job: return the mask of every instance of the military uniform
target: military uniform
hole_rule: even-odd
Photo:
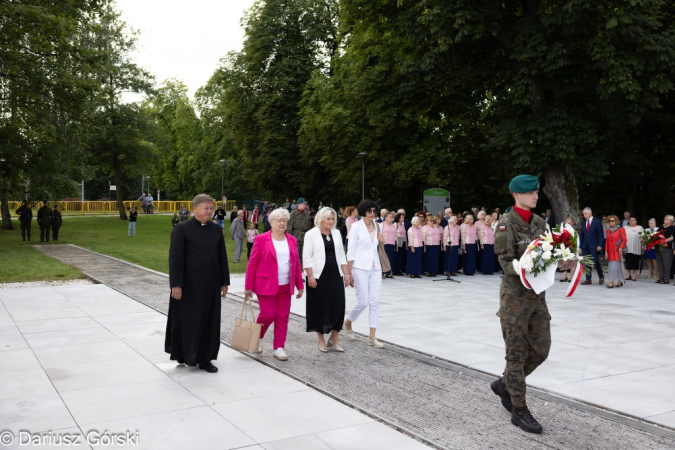
[[[506,347],[506,368],[504,374],[504,379],[514,406],[526,406],[525,397],[526,387],[525,378],[546,360],[551,346],[550,325],[550,315],[546,304],[544,291],[538,295],[523,285],[518,274],[513,266],[513,259],[519,260],[527,248],[527,245],[546,232],[546,221],[534,213],[529,224],[515,211],[511,211],[504,216],[498,225],[495,240],[495,252],[504,271],[500,289],[500,307],[497,314],[500,318],[502,331]]]
[[[298,251],[301,259],[302,259],[304,240],[304,235],[311,227],[312,222],[308,211],[301,212],[295,209],[290,215],[288,223],[287,231],[296,238],[298,246]]]
[[[62,215],[59,209],[55,207],[53,211],[53,217],[51,225],[52,229],[52,237],[54,241],[58,241],[58,237],[60,228],[62,224]]]
[[[51,208],[49,208],[48,204],[44,204],[38,211],[37,216],[38,223],[40,227],[40,239],[43,243],[46,235],[46,241],[49,242],[49,236],[51,224],[53,217],[53,212]]]
[[[513,261],[521,258],[530,243],[546,232],[546,221],[540,216],[530,212],[530,218],[527,222],[515,208],[503,216],[496,228],[494,249],[504,273],[500,288],[500,306],[497,314],[500,318],[502,333],[505,342],[506,364],[503,380],[497,380],[491,384],[492,391],[501,397],[502,405],[511,412],[511,422],[529,432],[540,433],[543,428],[531,415],[526,404],[526,377],[547,359],[551,345],[550,322],[551,318],[545,299],[545,293],[537,294],[523,285],[519,275],[513,265]],[[512,192],[524,194],[540,189],[538,178],[527,175],[521,175],[513,179],[509,187]],[[527,210],[522,214],[527,216]]]
[[[33,216],[32,210],[28,204],[24,202],[17,210],[16,213],[19,217],[20,224],[23,241],[25,241],[27,236],[29,242],[31,239],[31,224]]]

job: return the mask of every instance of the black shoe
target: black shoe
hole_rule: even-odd
[[[210,373],[214,373],[218,372],[218,367],[214,366],[210,361],[206,363],[199,363],[199,369],[204,370]]]
[[[508,412],[512,412],[513,407],[510,395],[506,388],[506,386],[502,379],[498,379],[492,382],[490,386],[492,390],[496,395],[500,396],[502,405]]]
[[[514,407],[512,412],[511,421],[514,425],[518,426],[522,429],[527,432],[534,433],[542,433],[542,427],[532,416],[527,407]]]

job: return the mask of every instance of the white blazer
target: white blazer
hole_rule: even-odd
[[[378,246],[379,242],[376,235],[372,241],[364,220],[362,220],[353,224],[350,230],[347,257],[347,261],[353,261],[353,267],[359,269],[370,271],[373,267],[378,270],[381,270],[381,267],[378,250]],[[379,232],[379,224],[374,223],[374,224]]]
[[[303,269],[311,268],[314,277],[318,279],[320,277],[326,262],[326,258],[324,242],[318,227],[314,227],[305,233],[303,249]],[[335,252],[340,276],[344,276],[341,266],[347,263],[340,232],[335,228],[331,230],[331,238],[335,244]]]

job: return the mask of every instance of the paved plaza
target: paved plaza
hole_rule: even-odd
[[[0,369],[0,432],[10,430],[15,442],[7,448],[22,448],[20,430],[43,434],[51,430],[52,436],[81,435],[81,445],[74,448],[87,448],[86,435],[94,445],[102,433],[138,433],[138,448],[167,449],[217,448],[232,449],[362,448],[356,443],[368,441],[371,449],[427,448],[422,444],[315,390],[221,344],[218,360],[219,372],[214,375],[170,361],[162,349],[166,316],[103,285],[0,290],[0,351],[5,362]],[[103,439],[95,448],[108,448]],[[34,448],[61,448],[65,446],[39,446]]]
[[[602,285],[579,286],[573,297],[565,299],[566,283],[556,283],[547,293],[547,301],[552,320],[552,347],[548,360],[527,379],[529,385],[670,427],[675,429],[675,287],[655,284],[652,279],[644,276],[634,282],[628,281],[624,287],[609,289]],[[459,284],[446,281],[431,282],[435,278],[413,279],[402,277],[383,281],[378,339],[412,349],[481,371],[497,375],[504,370],[504,345],[497,313],[500,275],[485,276],[478,274],[472,277],[458,275]],[[366,310],[353,328],[367,335],[368,327]],[[243,279],[233,279],[230,292],[243,296]],[[304,316],[306,302],[293,299],[292,312]],[[347,289],[347,310],[356,303],[355,289]]]
[[[222,442],[222,448],[368,448],[425,448],[410,435],[435,448],[499,448],[507,441],[521,448],[600,449],[675,448],[673,379],[675,364],[671,356],[675,342],[673,286],[654,285],[647,277],[620,289],[583,285],[571,300],[563,298],[565,284],[559,283],[549,291],[548,301],[553,320],[553,347],[549,359],[529,378],[529,404],[544,426],[543,435],[531,436],[511,425],[497,398],[489,391],[489,380],[503,369],[503,346],[496,310],[499,276],[458,277],[462,283],[401,278],[384,281],[379,338],[393,344],[381,351],[343,338],[346,353],[318,353],[314,336],[304,332],[304,300],[293,300],[293,315],[289,326],[288,363],[271,359],[271,342],[266,342],[263,357],[249,357],[222,345],[216,376],[172,363],[162,351],[168,290],[166,276],[72,246],[42,247],[43,252],[81,268],[87,275],[108,285],[0,290],[0,351],[11,351],[17,364],[0,371],[0,417],[10,417],[8,430],[78,430],[139,431],[143,448],[186,448],[186,442]],[[241,305],[236,298],[243,294],[243,278],[232,278],[231,298],[223,302],[222,340],[229,343],[233,319]],[[347,306],[355,304],[354,289],[347,289]],[[365,315],[355,325],[356,331],[365,332]]]

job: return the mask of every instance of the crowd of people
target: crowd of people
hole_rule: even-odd
[[[405,273],[411,277],[481,273],[488,276],[502,270],[499,316],[506,344],[506,371],[490,385],[512,416],[512,422],[529,432],[541,432],[542,427],[531,415],[525,402],[525,377],[547,358],[550,347],[550,317],[543,294],[524,289],[511,262],[522,255],[530,242],[555,224],[550,213],[538,216],[531,211],[537,204],[539,181],[535,176],[523,175],[513,179],[509,187],[515,201],[512,211],[474,209],[457,215],[449,208],[437,216],[422,210],[408,220],[404,211],[391,212],[366,199],[356,206],[338,210],[322,204],[313,215],[304,198],[294,201],[295,207],[255,208],[247,227],[245,209],[236,212],[230,230],[239,259],[244,237],[250,245],[245,277],[245,297],[248,301],[256,293],[259,305],[260,342],[255,353],[263,353],[263,340],[273,324],[272,357],[287,361],[286,342],[292,297],[301,298],[306,290],[306,332],[316,334],[318,352],[345,351],[339,339],[342,329],[348,341],[357,339],[353,325],[367,309],[369,329],[366,343],[376,349],[385,348],[377,336],[383,280]],[[216,359],[219,336],[220,306],[219,297],[226,295],[229,283],[228,260],[223,242],[223,230],[214,200],[204,194],[194,199],[194,219],[177,225],[172,233],[170,253],[170,280],[172,296],[167,324],[165,351],[181,364],[196,365],[208,372],[218,372],[211,361]],[[583,210],[584,219],[578,227],[582,251],[597,259],[604,253],[608,262],[612,287],[618,286],[619,272],[625,271],[625,280],[636,280],[642,245],[638,223],[629,213],[623,226],[614,215],[606,217],[607,228],[587,208]],[[659,283],[669,283],[673,250],[673,217],[666,216],[663,222],[664,248],[656,251],[658,273],[652,273]],[[345,296],[346,287],[355,288],[356,304],[347,312]],[[269,232],[260,233],[254,217],[269,224]],[[568,271],[573,265],[561,261],[560,271]],[[626,261],[623,267],[617,267],[617,254]],[[596,264],[601,285],[604,281],[602,268]],[[520,344],[536,342],[534,349]],[[188,296],[195,303],[180,301]],[[575,227],[573,219],[568,217],[569,226]]]
[[[427,211],[419,211],[409,220],[404,209],[393,211],[379,208],[376,222],[380,232],[384,237],[384,250],[388,258],[390,269],[380,274],[383,279],[406,275],[412,278],[484,274],[489,275],[503,272],[494,251],[494,238],[497,226],[503,215],[499,208],[488,211],[486,207],[456,213],[450,207],[437,214]],[[571,215],[564,221],[580,233],[580,243],[584,254],[593,256],[599,284],[605,283],[603,267],[605,261],[608,273],[607,288],[622,287],[626,280],[637,280],[638,273],[646,269],[649,277],[660,283],[669,283],[674,271],[672,244],[673,224],[670,216],[665,217],[660,228],[654,218],[650,219],[648,229],[638,225],[637,218],[625,211],[622,220],[612,215],[602,215],[600,220],[595,220],[591,208],[580,211],[583,224],[577,224]],[[230,234],[235,243],[234,262],[239,264],[245,238],[250,255],[255,236],[259,230],[259,223],[263,224],[263,233],[271,229],[269,217],[274,210],[283,209],[290,213],[288,232],[295,237],[301,252],[305,235],[313,226],[314,217],[326,207],[336,212],[335,225],[347,252],[353,226],[366,218],[354,205],[335,210],[331,204],[326,206],[320,201],[317,208],[310,208],[304,197],[280,204],[266,202],[260,212],[257,204],[251,214],[244,205],[241,211],[235,206],[230,216],[231,223]],[[655,231],[661,229],[666,236],[665,250],[656,249],[646,250],[641,240],[641,233],[646,230]],[[540,215],[551,229],[558,226],[550,209]],[[217,221],[224,229],[225,213],[220,205],[221,211]],[[572,273],[564,272],[561,282],[571,281]],[[592,275],[588,274],[583,284],[592,284]]]

